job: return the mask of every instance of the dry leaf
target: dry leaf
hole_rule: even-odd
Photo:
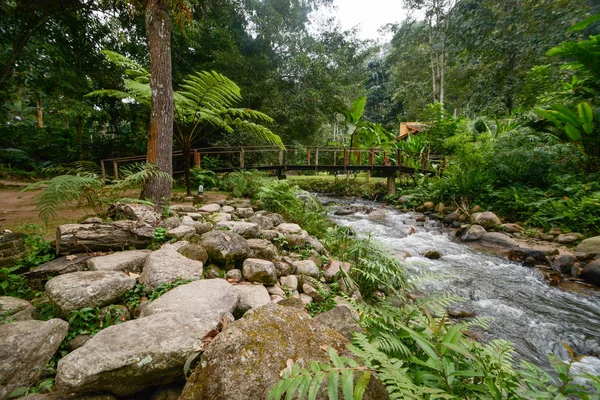
[[[68,255],[70,256],[66,256],[65,258],[70,261],[71,261],[77,258],[77,256],[75,255]]]
[[[136,279],[140,277],[140,275],[135,273],[130,272],[127,274],[131,277]]]
[[[224,234],[224,237],[227,242],[228,240],[228,242],[232,240],[231,237],[227,236],[229,235]]]

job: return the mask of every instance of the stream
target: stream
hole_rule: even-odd
[[[452,232],[446,231],[439,222],[426,220],[414,226],[416,218],[423,214],[401,212],[391,207],[384,207],[379,203],[343,200],[319,195],[321,202],[379,209],[383,207],[387,212],[379,217],[359,212],[353,215],[341,216],[333,215],[334,207],[330,210],[332,220],[339,225],[351,227],[362,237],[370,236],[391,253],[406,257],[404,264],[409,275],[427,272],[438,274],[443,277],[428,284],[425,290],[450,292],[467,299],[465,303],[458,304],[457,308],[473,311],[480,317],[491,317],[490,330],[484,335],[484,340],[499,338],[514,342],[516,351],[515,360],[522,358],[548,369],[550,368],[546,355],[551,352],[566,360],[569,356],[562,343],[569,345],[577,355],[587,355],[573,367],[600,376],[600,293],[583,294],[549,286],[539,271],[505,259],[473,249],[456,241]],[[439,260],[430,260],[420,255],[426,250],[438,250],[442,256]],[[405,235],[412,225],[415,230],[415,234]]]

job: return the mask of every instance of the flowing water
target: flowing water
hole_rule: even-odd
[[[375,217],[371,214],[361,213],[345,216],[330,215],[338,225],[351,227],[361,236],[370,236],[379,242],[391,253],[402,254],[406,257],[406,268],[409,273],[414,274],[424,271],[442,275],[442,278],[428,285],[427,290],[451,292],[467,299],[465,303],[459,304],[458,308],[476,312],[478,317],[491,317],[489,337],[506,339],[514,343],[517,352],[522,358],[548,368],[547,353],[553,353],[568,360],[568,354],[562,344],[567,344],[579,355],[587,355],[577,366],[590,373],[600,376],[600,293],[594,292],[587,294],[577,293],[549,286],[538,271],[471,248],[454,240],[453,235],[445,231],[438,222],[428,221],[417,223],[416,218],[422,214],[400,212],[392,208],[387,208],[384,217]],[[430,260],[420,255],[427,250],[438,250],[442,256],[439,260]],[[356,206],[381,208],[381,204],[366,202],[352,202]],[[343,204],[340,199],[321,197],[321,201],[333,201],[337,204]],[[412,226],[415,234],[406,235]]]

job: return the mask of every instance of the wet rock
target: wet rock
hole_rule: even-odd
[[[232,231],[238,234],[246,239],[257,238],[260,233],[260,229],[258,224],[242,221],[224,221],[216,224],[215,229],[218,230],[225,230]]]
[[[46,285],[46,293],[61,315],[66,317],[73,311],[88,307],[101,307],[112,303],[128,291],[135,286],[136,280],[121,272],[109,271],[83,271],[62,275],[54,278],[48,281]]]
[[[160,284],[172,282],[179,278],[187,280],[202,279],[203,269],[203,262],[190,259],[180,254],[177,250],[184,247],[166,245],[150,254],[146,260],[143,271],[140,276],[139,280],[143,285],[151,290],[157,288]]]
[[[456,309],[451,308],[447,309],[447,315],[451,318],[456,319],[473,318],[477,315],[476,314],[475,312],[461,309]]]
[[[5,399],[16,389],[20,387],[28,387],[35,384],[48,362],[55,354],[68,331],[68,323],[60,319],[52,319],[48,321],[39,321],[33,320],[21,321],[0,325],[0,361],[0,398]]]
[[[447,225],[450,225],[455,222],[458,221],[459,215],[460,214],[456,211],[454,211],[450,213],[443,218],[442,222]]]
[[[231,269],[231,265],[236,261],[240,261],[246,259],[250,252],[250,248],[246,239],[234,232],[217,231],[213,230],[202,235],[200,243],[207,251],[210,259],[216,262],[224,263],[227,269]]]
[[[94,257],[87,260],[87,265],[90,271],[118,271],[126,273],[132,272],[138,274],[142,271],[144,263],[152,251],[150,250],[131,250],[111,254],[104,256]]]
[[[272,262],[265,260],[248,258],[244,261],[243,266],[242,273],[245,279],[251,282],[256,282],[271,285],[277,283],[277,275],[275,267]]]
[[[557,242],[561,244],[571,244],[576,242],[584,238],[584,237],[581,233],[571,232],[573,233],[563,234],[559,235],[555,240]]]
[[[502,233],[496,232],[486,232],[480,239],[480,243],[483,243],[501,247],[510,248],[518,247],[518,243],[506,235]]]
[[[334,214],[336,215],[343,216],[356,214],[355,213],[359,210],[355,207],[351,206],[343,206],[345,207],[340,207],[335,210]]]
[[[577,260],[574,255],[568,254],[563,255],[559,256],[554,260],[553,264],[555,268],[564,274],[569,275],[573,266]]]
[[[470,223],[479,225],[487,229],[491,229],[501,225],[501,222],[497,215],[488,211],[484,212],[471,214]]]
[[[227,329],[213,340],[203,354],[202,362],[188,380],[180,400],[203,399],[219,400],[240,399],[266,399],[273,385],[280,380],[280,371],[285,368],[289,359],[305,364],[307,360],[328,361],[327,353],[320,349],[324,346],[330,346],[341,352],[348,341],[339,334],[329,328],[313,322],[309,315],[301,310],[270,304],[249,312],[240,320],[230,324]],[[363,398],[388,398],[384,388],[377,380],[372,378]],[[319,398],[326,398],[326,388],[323,392]]]
[[[201,318],[185,313],[164,312],[108,327],[97,334],[82,347],[65,356],[58,364],[56,382],[59,389],[68,392],[95,392],[108,391],[120,396],[127,396],[153,386],[168,384],[184,379],[183,366],[189,356],[203,346],[203,339],[217,328],[218,324],[213,317]],[[171,291],[151,304],[160,300]],[[192,308],[185,305],[186,310]]]
[[[509,260],[517,262],[524,262],[528,258],[532,258],[534,261],[534,263],[547,264],[548,260],[545,252],[544,251],[527,248],[514,248],[509,251],[508,256]]]
[[[31,271],[24,274],[23,276],[27,281],[29,286],[37,290],[43,290],[49,278],[69,273],[81,271],[87,268],[87,260],[93,256],[83,253],[81,254],[74,254],[57,258],[49,262],[42,264]]]
[[[237,306],[239,299],[239,295],[233,286],[223,279],[205,279],[207,280],[195,281],[187,284],[181,285],[167,292],[157,299],[147,304],[141,311],[140,318],[152,315],[166,313],[180,313],[191,314],[196,317],[211,318],[216,321],[220,321],[222,317],[227,315],[233,312]]]
[[[463,241],[476,241],[480,239],[487,233],[485,229],[482,226],[478,225],[472,225],[462,234],[461,239]]]
[[[352,340],[353,334],[356,333],[365,333],[364,329],[355,321],[357,317],[355,312],[346,306],[337,306],[329,311],[317,315],[312,319],[316,322],[335,330],[349,340]]]
[[[374,210],[368,214],[368,219],[378,221],[384,220],[386,217],[388,213],[388,211],[384,209],[376,209]]]
[[[592,262],[584,266],[580,276],[583,280],[596,286],[600,286],[600,259]]]
[[[428,250],[422,253],[422,255],[426,258],[434,260],[440,259],[441,257],[441,255],[439,251],[435,250]]]
[[[242,284],[234,286],[239,295],[239,302],[236,311],[236,313],[244,314],[246,311],[260,307],[271,302],[270,294],[263,285],[257,285]]]

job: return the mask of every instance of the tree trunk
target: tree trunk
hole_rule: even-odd
[[[148,0],[146,8],[146,32],[150,56],[151,88],[152,98],[147,157],[148,162],[155,164],[162,171],[172,174],[172,155],[174,104],[172,82],[171,55],[171,21],[167,10],[168,0]],[[146,181],[143,190],[144,195],[157,205],[161,205],[169,202],[171,195],[171,181],[164,178],[152,177]]]

